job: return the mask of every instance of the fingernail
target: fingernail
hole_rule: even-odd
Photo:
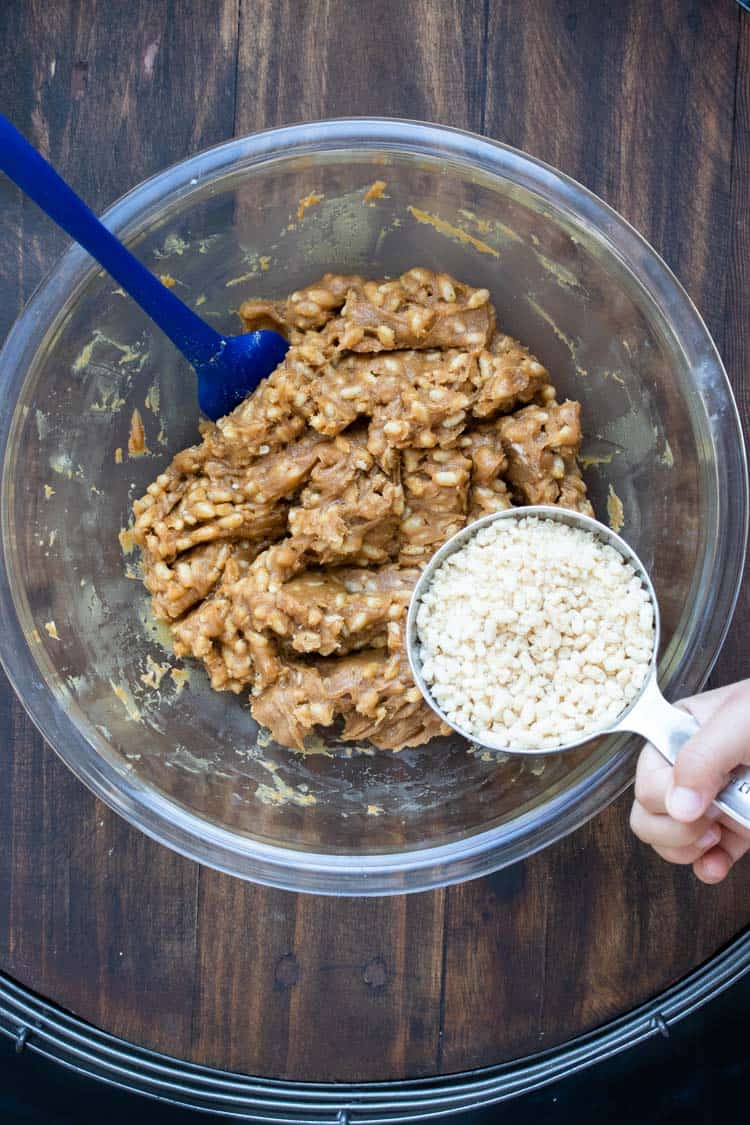
[[[666,799],[667,811],[678,820],[692,820],[702,813],[704,802],[702,797],[698,792],[678,785],[669,792]]]
[[[719,829],[711,828],[704,833],[696,842],[696,846],[702,850],[706,850],[718,843],[721,837],[721,833]]]

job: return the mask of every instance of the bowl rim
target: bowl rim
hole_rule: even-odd
[[[724,559],[715,582],[721,585],[725,620],[710,623],[711,637],[704,637],[695,691],[706,682],[726,637],[739,596],[748,537],[748,469],[740,417],[729,380],[716,347],[699,312],[669,267],[631,224],[587,188],[542,161],[501,142],[456,128],[406,119],[363,116],[327,119],[268,129],[226,141],[176,163],[136,185],[103,212],[106,225],[124,239],[206,182],[267,162],[347,149],[387,151],[453,160],[526,189],[579,225],[586,224],[645,290],[680,343],[696,375],[714,437],[719,438],[728,462],[716,466],[738,512],[722,526]],[[546,803],[544,824],[535,823],[533,841],[529,839],[531,812],[513,822],[445,843],[424,848],[351,857],[268,844],[215,825],[104,758],[60,708],[42,677],[17,613],[5,562],[7,506],[3,487],[0,538],[0,663],[36,728],[77,777],[113,810],[158,842],[195,861],[239,877],[286,890],[337,895],[383,895],[426,890],[484,875],[536,852],[573,831],[603,809],[630,785],[632,753],[619,744],[596,770]],[[0,358],[7,388],[0,401],[0,463],[3,483],[17,400],[30,362],[59,318],[63,308],[100,268],[75,244],[65,252],[33,294],[7,336]],[[729,499],[719,487],[720,504]]]

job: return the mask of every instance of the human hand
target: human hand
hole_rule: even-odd
[[[673,768],[650,744],[645,747],[639,758],[630,823],[635,834],[669,862],[692,865],[695,874],[703,883],[716,884],[723,880],[735,862],[750,849],[750,831],[711,807],[713,800],[726,783],[732,770],[739,764],[750,765],[750,679],[682,701],[679,705],[690,712],[702,726],[682,749]]]

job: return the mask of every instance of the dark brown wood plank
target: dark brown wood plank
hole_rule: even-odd
[[[239,54],[236,129],[238,133],[286,123],[327,117],[371,114],[424,119],[474,130],[481,128],[483,55],[483,5],[459,0],[413,0],[408,5],[396,0],[379,0],[368,7],[342,0],[279,0],[275,3],[243,4]]]
[[[21,192],[3,176],[0,180],[0,296],[0,338],[4,339],[13,322],[22,309],[25,297],[23,283],[23,226],[22,219],[23,201]],[[0,59],[0,86],[6,114],[12,113],[11,96],[18,84],[17,58],[11,50],[4,50]],[[14,12],[8,6],[0,13],[0,41],[4,45],[15,41],[18,29],[18,6]]]
[[[400,899],[342,900],[304,899],[298,914],[298,942],[309,958],[311,972],[320,982],[317,996],[301,990],[294,1012],[296,1031],[288,1064],[291,1072],[328,1078],[342,1071],[343,1057],[357,1062],[346,1066],[352,1078],[366,1072],[376,1081],[398,1074],[414,1077],[434,1073],[439,1033],[438,1016],[441,996],[444,891]],[[335,1035],[333,1044],[314,1043],[308,1032],[322,1021]]]
[[[732,185],[731,202],[727,226],[729,249],[724,317],[725,322],[723,355],[736,396],[745,434],[750,434],[750,13],[739,13],[740,30],[734,110],[734,138],[731,181]],[[716,683],[725,683],[748,677],[750,673],[747,638],[750,625],[750,567],[748,565],[730,636],[716,667]]]
[[[296,896],[266,888],[252,888],[231,877],[203,871],[199,899],[197,969],[194,984],[191,1056],[212,1065],[253,1073],[275,1075],[285,1071],[287,1062],[291,997],[301,974],[295,946],[295,922]]]
[[[578,832],[532,859],[483,880],[448,890],[445,1016],[441,1068],[446,1073],[508,1059],[552,1047],[598,1025],[651,998],[704,961],[749,923],[750,870],[740,867],[720,889],[698,885],[689,870],[670,867],[632,837],[628,825],[629,797],[625,797]]]
[[[623,214],[667,260],[698,305],[720,343],[723,332],[724,276],[720,266],[727,256],[733,110],[739,14],[736,4],[705,0],[687,5],[665,0],[645,4],[635,0],[612,4],[542,0],[531,5],[518,1],[490,4],[485,130],[489,135],[530,152],[582,182]]]
[[[198,868],[138,834],[91,796],[38,737],[3,678],[0,694],[0,823],[0,966],[26,984],[119,1034],[179,1052],[190,1049],[191,993],[185,986],[194,971]],[[237,0],[192,5],[176,20],[168,6],[139,2],[116,8],[91,1],[2,5],[1,21],[3,109],[97,210],[140,180],[194,150],[232,134],[237,20]],[[4,182],[0,282],[3,328],[66,243],[51,223]]]
[[[23,306],[22,205],[20,192],[4,178],[0,184],[0,260],[3,264],[0,273],[0,291],[3,295],[2,307],[0,307],[0,340],[4,338]]]
[[[232,132],[238,0],[202,1],[184,7],[175,19],[168,5],[140,0],[115,13],[103,0],[61,0],[52,4],[31,0],[27,3],[2,5],[2,38],[10,45],[4,111],[63,173],[97,212],[144,178],[203,147],[225,139]],[[28,296],[68,241],[30,202],[24,203],[24,296]]]
[[[193,1056],[241,1071],[310,1080],[377,1080],[434,1073],[442,959],[443,892],[398,899],[336,899],[249,888],[229,877],[212,876],[202,879],[199,916],[200,966],[196,981]]]
[[[747,130],[747,73],[737,69],[738,9],[728,4],[625,3],[616,5],[490,3],[486,132],[547,160],[597,192],[634,223],[677,271],[719,340],[727,340],[727,362],[742,404],[747,409],[748,262]],[[628,829],[629,796],[624,797],[585,829],[519,867],[448,892],[442,1069],[448,1072],[552,1045],[617,1015],[627,994],[629,1006],[643,1002],[703,960],[750,921],[750,868],[745,864],[719,889],[705,889],[683,871],[664,864],[635,840]],[[747,592],[719,667],[717,683],[747,673]],[[734,88],[739,79],[736,130]]]

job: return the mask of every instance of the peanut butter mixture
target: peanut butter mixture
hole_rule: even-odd
[[[444,730],[411,680],[402,633],[410,596],[419,572],[437,548],[468,521],[514,505],[546,503],[592,513],[577,461],[581,438],[579,403],[558,401],[547,371],[523,345],[498,331],[488,292],[417,267],[395,280],[372,281],[329,274],[283,301],[246,301],[239,311],[246,330],[274,326],[292,343],[284,360],[250,397],[216,424],[203,424],[201,443],[181,452],[135,504],[134,541],[140,546],[155,615],[170,625],[177,655],[202,660],[214,689],[249,694],[252,714],[283,745],[300,748],[313,726],[340,723],[340,737],[394,750],[424,743]]]

